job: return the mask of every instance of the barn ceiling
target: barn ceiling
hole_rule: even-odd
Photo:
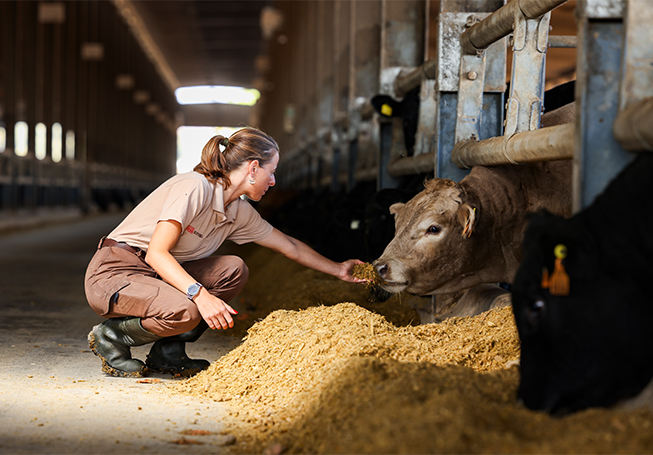
[[[146,25],[148,30],[182,86],[199,85],[228,85],[251,86],[256,77],[255,62],[257,57],[265,52],[265,42],[262,36],[260,25],[261,11],[267,2],[258,0],[215,1],[203,0],[131,0]]]
[[[171,89],[184,86],[207,85],[229,85],[253,88],[260,84],[259,75],[256,66],[266,52],[266,43],[261,30],[261,11],[270,2],[263,0],[117,0],[118,7],[129,8],[136,12],[141,24],[140,33],[149,36],[157,51],[158,63]],[[186,124],[227,126],[247,122],[250,108],[226,105],[183,106],[186,117]]]
[[[267,63],[265,58],[267,42],[262,31],[262,11],[270,12],[274,0],[112,0],[120,8],[128,8],[135,12],[141,23],[141,31],[150,37],[159,53],[159,62],[169,86],[173,89],[182,86],[205,85],[233,85],[259,89],[264,86],[261,71]],[[195,106],[183,106],[187,124],[233,126],[250,122],[252,108],[232,105],[199,105]],[[571,49],[550,49],[547,64],[547,78],[572,78],[575,64],[575,51]],[[576,1],[572,0],[554,11],[551,22],[553,34],[575,34],[574,10]]]

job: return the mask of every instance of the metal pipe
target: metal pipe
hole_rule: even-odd
[[[511,136],[503,136],[477,141],[461,141],[454,146],[451,157],[454,164],[461,169],[467,169],[479,165],[490,166],[508,164],[520,164],[532,162],[572,159],[574,151],[574,133],[575,129],[574,122],[551,127],[518,133]]]
[[[395,92],[397,96],[402,96],[420,85],[423,77],[430,79],[435,79],[438,59],[431,59],[426,61],[420,66],[405,74],[399,76],[395,79],[394,86]],[[567,36],[557,35],[553,35],[549,37],[549,47],[562,48],[572,48],[576,47],[576,35]],[[509,16],[510,20],[504,19],[508,24],[509,30],[503,35],[498,37],[497,40],[513,31],[514,12],[511,12]],[[525,10],[539,12],[544,2],[536,1],[535,8],[529,8],[528,3],[525,7]],[[553,4],[552,9],[569,0],[547,0]],[[501,8],[505,8],[514,3],[520,3],[518,0],[515,0]],[[467,30],[463,35],[469,33],[471,29],[481,24],[477,25]],[[533,17],[538,17],[550,10],[545,10],[544,12]],[[521,5],[523,12],[525,6]],[[501,10],[497,10],[494,14],[498,13]],[[521,0],[521,3],[525,1]],[[461,40],[465,39],[461,37]]]
[[[527,19],[535,19],[547,13],[562,4],[569,0],[512,0],[483,20],[463,32],[461,36],[461,44],[464,51],[469,54],[476,54],[481,52],[493,43],[506,36],[512,32],[515,19],[515,15],[519,10]]]
[[[427,153],[409,157],[405,157],[395,161],[388,166],[388,172],[393,176],[411,175],[430,172],[434,171],[435,161],[435,157],[433,153]]]
[[[613,125],[613,134],[618,143],[627,151],[653,151],[653,130],[650,125],[653,125],[653,96],[630,106],[622,111],[617,117]]]
[[[435,79],[437,63],[437,59],[426,60],[422,65],[403,75],[400,75],[395,79],[394,84],[395,94],[400,97],[421,85],[422,78],[431,79]]]
[[[548,44],[550,48],[577,48],[577,39],[576,35],[571,35],[567,36],[561,35],[549,35],[549,39]]]

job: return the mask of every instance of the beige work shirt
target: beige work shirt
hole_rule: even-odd
[[[210,256],[227,239],[239,244],[262,240],[272,233],[273,227],[259,215],[257,211],[246,201],[239,198],[231,203],[228,207],[224,208],[224,191],[222,185],[209,182],[204,176],[195,171],[174,176],[165,182],[134,208],[130,214],[107,236],[111,239],[147,250],[157,223],[166,220],[175,220],[182,225],[182,233],[176,245],[172,248],[171,253],[177,261],[182,262],[199,259]]]

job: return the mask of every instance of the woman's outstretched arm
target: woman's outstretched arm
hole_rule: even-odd
[[[275,228],[269,236],[255,243],[278,252],[302,265],[337,277],[348,282],[363,283],[367,280],[356,278],[351,275],[352,268],[357,264],[361,264],[362,260],[352,259],[339,263],[331,260],[325,257],[304,243],[292,237],[287,235]]]

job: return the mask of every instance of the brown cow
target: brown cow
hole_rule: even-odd
[[[380,287],[395,294],[404,291],[419,295],[440,295],[445,303],[441,311],[421,318],[423,322],[461,315],[470,315],[509,303],[493,289],[483,288],[482,283],[512,282],[521,258],[521,245],[526,225],[526,213],[544,209],[561,216],[571,216],[571,160],[489,167],[477,166],[458,183],[448,179],[435,178],[426,183],[426,188],[406,204],[395,204],[390,207],[391,213],[395,214],[395,236],[383,253],[374,263],[385,283]],[[545,127],[574,122],[576,104],[572,102],[544,114],[540,124]],[[474,303],[466,302],[464,310],[458,307],[460,302],[478,295],[485,295]],[[465,299],[459,297],[465,289]]]
[[[374,264],[385,283],[381,288],[394,293],[405,291],[418,295],[451,294],[484,283],[511,282],[520,262],[522,240],[526,222],[526,214],[541,209],[563,216],[571,215],[571,161],[565,160],[529,164],[488,167],[476,166],[461,182],[438,178],[428,181],[424,190],[406,204],[394,204],[389,209],[395,216],[396,234],[382,255]]]

